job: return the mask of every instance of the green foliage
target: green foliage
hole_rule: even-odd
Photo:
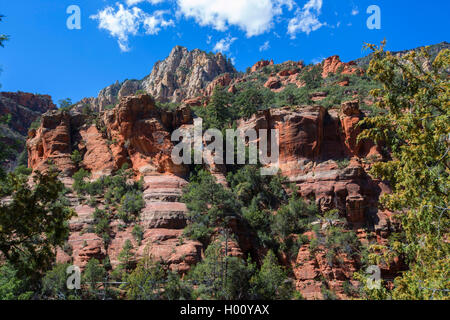
[[[72,162],[76,165],[79,165],[82,161],[83,160],[82,156],[79,151],[80,150],[74,150],[72,153],[71,158]]]
[[[172,102],[162,102],[156,101],[156,107],[161,110],[164,110],[173,111],[179,108],[181,104],[180,103]]]
[[[235,196],[241,207],[241,216],[248,222],[252,229],[256,232],[261,243],[266,246],[273,247],[275,244],[272,234],[273,215],[272,211],[289,198],[283,187],[286,179],[279,174],[272,176],[265,176],[260,174],[260,168],[257,166],[248,165],[239,169],[235,172],[230,172],[227,177],[230,186]]]
[[[61,110],[65,111],[69,111],[73,106],[73,104],[71,98],[65,98],[67,99],[62,99],[58,101],[59,106]]]
[[[370,173],[378,178],[390,181],[393,192],[384,196],[381,200],[383,205],[389,209],[398,212],[405,235],[405,242],[394,241],[388,251],[392,250],[405,256],[409,265],[409,270],[396,279],[392,297],[396,299],[448,299],[448,272],[450,265],[448,238],[450,222],[449,216],[450,158],[449,146],[450,120],[450,89],[448,73],[450,61],[450,49],[442,50],[428,69],[424,61],[431,60],[426,48],[419,52],[413,51],[401,57],[385,52],[383,43],[381,47],[367,45],[373,52],[373,58],[367,71],[368,75],[381,82],[382,88],[371,91],[377,101],[376,107],[386,110],[386,114],[364,119],[362,123],[364,130],[359,139],[369,138],[384,144],[391,152],[391,160],[374,164]]]
[[[216,86],[210,101],[206,108],[200,107],[195,110],[198,116],[203,118],[203,127],[205,130],[211,128],[222,129],[228,127],[231,122],[233,115],[230,107],[232,104],[232,96],[224,87],[220,86]]]
[[[138,243],[140,245],[143,239],[144,233],[144,232],[141,226],[137,224],[133,227],[132,232],[132,234],[134,238]]]
[[[40,117],[38,118],[32,122],[29,128],[29,130],[34,130],[32,129],[36,130],[40,127],[41,119]]]
[[[253,85],[239,92],[235,98],[233,105],[233,109],[237,110],[237,115],[240,117],[249,117],[255,113],[259,110],[266,109],[270,108],[274,102],[275,95],[271,90],[264,87],[260,88]]]
[[[101,237],[106,247],[108,247],[111,238],[110,234],[111,232],[109,222],[109,217],[106,212],[105,210],[101,210],[97,208],[96,207],[94,214],[93,213],[94,223],[94,232],[100,237]]]
[[[141,210],[145,207],[145,203],[142,195],[142,191],[135,190],[129,191],[124,194],[121,201],[121,206],[119,212],[121,219],[126,223],[132,220],[134,216],[138,215]]]
[[[275,215],[272,228],[274,233],[284,239],[286,239],[289,235],[302,233],[308,230],[308,226],[314,219],[318,211],[318,209],[314,202],[309,204],[299,197],[296,190],[294,190],[288,203],[280,208]]]
[[[288,84],[284,89],[276,95],[276,105],[280,107],[289,106],[302,105],[306,105],[311,104],[310,96],[308,88],[303,87],[299,88],[293,84]]]
[[[338,299],[335,293],[326,286],[328,285],[322,284],[321,291],[322,295],[324,300],[336,300]]]
[[[90,184],[84,180],[90,177],[90,172],[87,171],[82,168],[80,170],[75,173],[72,177],[74,180],[73,188],[78,194],[82,194],[86,192],[84,191],[87,190],[87,186]]]
[[[7,263],[0,266],[0,300],[30,300],[33,296],[33,292],[28,290],[29,285],[26,280],[17,277],[17,272],[12,265]]]
[[[90,177],[90,173],[82,169],[81,169],[73,175],[74,183],[73,188],[80,196],[88,194],[92,197],[97,196],[104,196],[106,204],[111,206],[117,209],[119,218],[123,220],[126,223],[133,221],[145,205],[142,195],[143,181],[141,180],[137,182],[132,180],[133,173],[125,166],[113,175],[109,176],[104,176],[94,181],[90,182],[86,181],[86,178]]]
[[[96,298],[97,292],[102,285],[105,280],[107,273],[104,268],[97,259],[93,258],[88,261],[88,262],[82,275],[82,280],[84,284],[88,285],[89,295],[92,297]]]
[[[259,300],[288,300],[292,298],[294,294],[294,288],[292,282],[288,280],[287,272],[279,264],[275,255],[271,250],[266,255],[260,270],[254,275],[250,281],[251,287],[252,298]]]
[[[355,258],[359,256],[360,250],[360,244],[358,239],[356,235],[353,231],[346,231],[343,227],[331,226],[326,229],[325,241],[324,245],[327,250],[326,256],[329,264],[333,266],[333,265],[343,262],[339,260],[339,254],[344,253],[349,257]]]
[[[127,299],[132,300],[178,300],[191,299],[191,287],[184,282],[180,280],[179,276],[171,271],[159,261],[155,262],[148,254],[144,254],[144,258],[139,262],[135,270],[127,277],[126,294]]]
[[[282,201],[287,200],[288,197],[282,185],[288,180],[279,174],[272,176],[260,174],[260,167],[252,165],[247,165],[233,173],[231,172],[228,174],[227,179],[236,197],[244,204],[250,203],[252,199],[257,198],[259,206],[264,204],[267,207],[274,207],[281,203]]]
[[[0,34],[0,46],[3,47],[4,47],[4,42],[10,39],[10,37],[9,36],[4,34]],[[0,22],[2,21],[5,16],[4,15],[0,15]]]
[[[186,186],[181,200],[186,203],[189,210],[188,216],[189,224],[185,231],[186,235],[194,239],[207,243],[215,227],[221,226],[225,227],[227,223],[227,218],[238,215],[239,209],[239,205],[235,200],[232,192],[224,188],[221,184],[217,184],[215,178],[208,172],[203,170],[199,172],[198,181],[192,182]]]
[[[74,299],[73,291],[69,290],[67,287],[67,276],[66,271],[70,264],[56,264],[51,270],[47,271],[45,275],[42,279],[42,288],[41,293],[43,299],[54,299],[59,300]]]
[[[347,168],[348,167],[350,163],[350,159],[339,159],[341,160],[337,160],[336,162],[338,166],[338,168],[342,170],[343,169]]]
[[[57,173],[52,171],[45,175],[37,172],[34,178],[35,187],[30,187],[27,182],[28,178],[26,175],[10,173],[7,178],[2,184],[8,188],[2,189],[12,196],[12,202],[0,205],[0,250],[5,258],[15,269],[19,278],[30,278],[34,283],[38,280],[41,274],[50,268],[55,258],[56,247],[63,245],[69,233],[67,222],[75,213],[67,207],[67,200],[63,198],[62,193],[65,186],[59,181]]]
[[[321,87],[322,83],[323,83],[322,72],[322,67],[321,63],[316,65],[312,65],[305,67],[305,69],[301,74],[300,78],[305,84],[306,89],[311,90]]]
[[[250,290],[250,279],[254,272],[255,266],[251,263],[246,264],[243,260],[237,257],[226,256],[224,251],[222,241],[211,243],[205,251],[205,258],[192,269],[188,275],[188,279],[192,281],[196,286],[194,293],[194,298],[207,299],[214,299],[219,300],[224,299],[229,300],[248,299]]]
[[[20,165],[16,167],[14,171],[14,174],[19,175],[28,176],[32,173],[32,169],[27,167],[23,165]]]
[[[11,149],[12,148],[5,143],[1,141],[0,142],[0,179],[4,179],[5,177],[5,172],[1,165],[6,158],[7,160],[10,151]],[[4,116],[0,117],[0,125],[7,124],[8,124],[11,118],[10,115],[6,115],[8,116]],[[1,20],[1,15],[0,17],[0,22]],[[0,189],[1,191],[1,186]]]
[[[119,267],[119,268],[126,272],[128,272],[132,267],[132,260],[134,256],[133,250],[133,246],[130,240],[128,239],[127,239],[124,244],[121,251],[120,250],[118,258],[120,262]]]

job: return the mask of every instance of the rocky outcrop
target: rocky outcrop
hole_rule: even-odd
[[[80,113],[87,105],[92,111],[98,112],[113,108],[123,98],[134,95],[137,93],[147,93],[153,96],[157,101],[164,102],[180,102],[211,94],[217,83],[221,83],[224,86],[228,85],[231,81],[230,75],[238,73],[230,61],[220,53],[213,55],[197,49],[189,51],[185,47],[177,46],[172,49],[170,54],[166,59],[156,62],[150,74],[141,80],[126,80],[121,83],[117,82],[101,90],[96,98],[85,98],[75,104],[73,108]],[[209,84],[219,76],[225,74],[223,77],[216,80],[216,84],[209,86]]]
[[[300,248],[295,262],[293,267],[294,275],[296,280],[295,284],[296,288],[306,300],[317,300],[324,299],[323,288],[330,290],[340,299],[349,299],[353,297],[344,291],[344,283],[347,282],[349,286],[358,287],[358,282],[353,280],[353,274],[359,269],[358,262],[344,254],[340,254],[335,260],[340,260],[339,264],[334,261],[330,262],[326,255],[327,251],[323,246],[312,252],[308,243]]]
[[[96,208],[83,204],[77,204],[79,200],[77,196],[71,193],[67,195],[77,215],[69,221],[70,234],[64,249],[57,249],[57,262],[69,262],[78,266],[83,270],[90,259],[95,258],[101,261],[108,256],[112,269],[116,268],[120,262],[119,255],[126,241],[131,241],[133,257],[132,261],[137,262],[146,255],[150,256],[156,261],[162,261],[174,271],[184,274],[189,271],[190,267],[200,261],[203,249],[203,245],[199,242],[188,239],[183,236],[183,229],[186,225],[187,217],[186,218],[187,209],[185,204],[178,202],[182,193],[182,189],[188,182],[182,178],[171,174],[146,176],[143,178],[144,186],[143,197],[145,201],[145,206],[134,223],[124,225],[122,221],[116,218],[109,222],[110,229],[109,234],[111,240],[106,243],[93,232],[95,222],[93,216]],[[132,233],[137,224],[144,232],[139,242]],[[63,179],[65,185],[70,186],[74,181],[70,178]],[[100,209],[104,208],[103,200],[99,199],[100,203],[95,206]]]
[[[212,96],[213,93],[215,88],[218,86],[225,87],[229,85],[232,81],[232,80],[229,73],[227,73],[222,76],[220,76],[213,80],[207,87],[205,91],[205,94],[208,96]]]
[[[156,63],[150,75],[143,80],[142,84],[142,88],[147,92],[160,101],[180,102],[185,99],[200,96],[211,81],[212,81],[218,76],[225,73],[235,73],[236,71],[230,62],[220,53],[214,55],[210,55],[202,51],[197,49],[189,51],[185,48],[180,46],[175,46],[167,59]]]
[[[22,92],[0,92],[0,116],[9,114],[11,117],[10,127],[22,135],[26,135],[31,123],[37,119],[42,114],[50,110],[56,109],[56,107],[53,103],[51,97],[47,95],[38,95]]]
[[[138,80],[126,80],[121,83],[117,82],[105,88],[100,91],[97,97],[84,98],[73,106],[71,110],[78,112],[85,112],[84,109],[87,108],[94,112],[100,112],[105,110],[114,108],[117,103],[123,98],[125,97],[134,95],[140,91],[142,91],[142,81]]]
[[[296,184],[302,197],[307,198],[313,197],[321,210],[325,211],[337,208],[348,221],[356,225],[371,223],[376,220],[378,199],[380,194],[389,189],[381,182],[372,180],[366,172],[361,159],[369,155],[381,157],[373,143],[369,142],[361,142],[360,146],[356,145],[355,131],[359,130],[356,125],[363,116],[360,112],[357,102],[343,104],[342,108],[345,113],[340,117],[338,113],[333,110],[328,111],[320,106],[304,106],[273,109],[259,112],[247,120],[239,120],[238,127],[245,132],[249,128],[258,129],[278,129],[279,135],[279,157],[278,166],[281,171],[291,182]],[[354,117],[357,112],[358,122],[347,118]]]
[[[36,171],[46,172],[53,164],[65,175],[70,175],[74,173],[76,168],[75,164],[71,161],[72,144],[71,127],[71,117],[68,111],[50,111],[41,116],[41,124],[39,128],[30,130],[27,143],[28,157],[28,166]]]
[[[192,123],[191,113],[189,109],[185,107],[172,112],[156,109],[154,100],[148,95],[122,97],[117,107],[100,113],[93,124],[91,118],[76,112],[58,111],[49,112],[43,115],[40,128],[30,131],[29,139],[27,145],[29,157],[29,167],[35,170],[46,171],[52,163],[66,175],[71,175],[77,167],[71,160],[72,151],[77,150],[82,154],[81,166],[92,172],[94,178],[109,174],[120,168],[126,163],[133,168],[138,176],[167,173],[171,174],[182,175],[186,173],[186,169],[182,166],[174,165],[171,159],[171,152],[173,145],[170,139],[171,131],[184,124]]]
[[[53,103],[51,97],[47,95],[39,95],[22,92],[0,92],[0,117],[6,116],[10,116],[10,120],[7,125],[3,124],[0,125],[0,140],[14,149],[16,153],[10,153],[5,161],[1,164],[4,169],[11,170],[19,164],[25,164],[17,162],[26,161],[26,157],[21,156],[26,154],[24,148],[29,127],[45,112],[56,109],[56,107]]]
[[[337,56],[332,56],[326,59],[322,62],[322,69],[323,67],[322,77],[325,78],[331,73],[335,73],[339,72],[342,74],[346,74],[350,75],[352,74],[363,73],[362,69],[358,68],[354,62],[345,63],[341,62],[340,57],[336,55]]]
[[[279,89],[281,86],[281,81],[276,77],[270,77],[266,82],[264,85],[264,87],[271,89]]]
[[[261,69],[266,66],[273,65],[275,65],[274,64],[273,60],[267,61],[269,60],[261,60],[257,62],[251,67],[251,71],[252,73],[258,71],[260,69]]]

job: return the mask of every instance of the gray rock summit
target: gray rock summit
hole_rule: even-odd
[[[214,54],[205,52],[197,49],[190,51],[186,48],[181,46],[175,46],[168,57],[161,61],[156,62],[150,75],[141,80],[126,80],[121,83],[117,82],[101,90],[96,98],[86,98],[77,103],[75,108],[81,109],[87,106],[96,111],[100,111],[108,108],[116,104],[121,97],[135,94],[138,90],[151,94],[157,101],[164,102],[180,102],[186,99],[194,98],[203,94],[208,84],[218,76],[225,73],[233,74],[237,73],[230,59],[228,59],[221,53]]]

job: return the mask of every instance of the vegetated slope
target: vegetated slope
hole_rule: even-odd
[[[389,234],[399,228],[394,213],[378,209],[379,196],[390,190],[388,184],[371,178],[367,173],[374,161],[388,156],[388,152],[368,141],[357,141],[359,120],[383,111],[376,109],[368,93],[377,86],[356,63],[344,63],[335,55],[317,65],[306,66],[301,62],[287,62],[275,65],[272,61],[259,61],[244,74],[223,71],[200,88],[189,87],[190,81],[176,82],[181,91],[191,93],[172,104],[161,103],[140,89],[126,93],[123,84],[111,106],[103,108],[76,105],[70,110],[50,111],[43,116],[39,127],[30,131],[28,143],[29,165],[33,170],[45,171],[55,166],[61,171],[63,181],[69,189],[67,195],[78,216],[70,222],[71,234],[65,246],[58,251],[58,262],[74,263],[84,269],[93,258],[99,260],[113,278],[124,280],[117,270],[123,270],[125,248],[130,256],[127,263],[135,264],[149,254],[175,272],[192,276],[191,271],[202,267],[207,249],[217,242],[224,248],[217,257],[251,258],[260,267],[270,251],[275,252],[277,262],[285,267],[297,291],[307,299],[347,298],[359,295],[354,272],[366,268],[365,246],[370,243],[386,244]],[[194,116],[202,116],[206,125],[215,125],[220,129],[231,127],[280,130],[280,176],[262,178],[253,166],[203,166],[220,184],[213,183],[194,166],[174,164],[170,156],[174,144],[169,138],[175,129],[192,130]],[[392,263],[380,264],[384,279],[390,279],[404,269],[403,260],[398,256]],[[164,89],[159,79],[174,78],[172,70],[170,76],[157,72],[150,82]],[[171,53],[174,58],[177,52],[187,52],[177,47]],[[218,205],[214,199],[221,199],[224,205]],[[155,90],[155,96],[167,91]]]

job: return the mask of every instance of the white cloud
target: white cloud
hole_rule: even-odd
[[[270,44],[269,41],[266,41],[264,44],[259,47],[259,50],[260,52],[268,50],[270,48]]]
[[[142,2],[148,2],[154,5],[164,2],[166,0],[126,0],[126,4],[129,6],[132,6],[138,4]]]
[[[291,38],[295,38],[296,34],[300,31],[305,33],[309,35],[313,31],[317,30],[326,24],[319,21],[318,17],[321,13],[321,10],[323,2],[322,0],[310,0],[304,5],[303,9],[296,9],[296,16],[289,21],[288,30],[288,34],[290,34]]]
[[[232,43],[238,39],[235,37],[228,36],[228,37],[221,40],[216,43],[213,49],[214,52],[220,52],[224,53],[229,51]]]
[[[163,15],[167,13],[166,11],[158,10],[153,13],[153,15],[146,15],[142,22],[147,34],[155,35],[156,34],[162,29],[160,28],[166,28],[170,26],[174,26],[174,21],[172,20],[165,20]]]
[[[282,7],[285,6],[291,11],[295,3],[293,0],[204,0],[177,0],[178,6],[178,14],[183,15],[187,18],[193,18],[200,26],[210,26],[219,31],[225,31],[231,26],[236,26],[246,32],[247,37],[259,35],[271,29],[273,25],[273,20],[275,16],[282,14]]]
[[[156,34],[163,28],[174,25],[173,20],[165,20],[164,17],[165,11],[156,11],[152,14],[149,14],[136,7],[125,9],[122,4],[118,4],[118,8],[116,11],[113,7],[109,6],[89,18],[99,21],[99,28],[107,30],[111,36],[117,38],[120,49],[125,52],[130,50],[128,44],[129,35],[136,35],[139,31],[141,24],[147,34]]]

